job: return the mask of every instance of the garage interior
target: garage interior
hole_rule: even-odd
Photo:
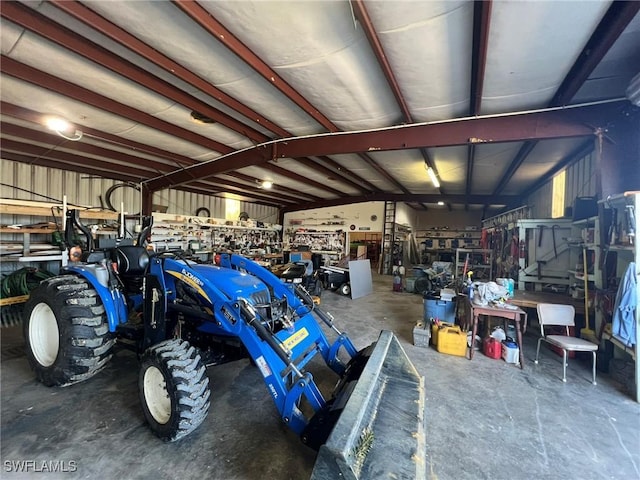
[[[601,478],[640,478],[640,406],[637,210],[640,203],[640,2],[372,1],[177,1],[6,1],[1,3],[0,205],[2,478],[26,478],[37,473],[84,478],[332,478],[337,464],[344,478]],[[354,389],[390,376],[382,405],[342,462],[333,450],[309,448],[283,412],[301,405],[282,405],[266,372],[281,362],[287,379],[298,374],[291,357],[311,328],[295,326],[313,316],[328,339],[344,331],[358,351],[374,343],[374,359],[389,331],[391,345],[378,370],[402,375],[406,388],[390,373],[370,373],[376,360],[370,359]],[[143,370],[168,339],[188,339],[203,357],[210,394],[196,419],[185,437],[163,443],[144,384]],[[73,333],[88,327],[102,344],[96,348],[71,336],[69,353],[55,302],[46,299],[60,280],[71,283],[104,306],[104,323],[94,328],[84,314],[66,317]],[[563,383],[563,353],[541,342],[540,304],[572,305],[576,319],[569,336],[588,351],[570,352]],[[215,270],[269,285],[270,296],[289,299],[283,311],[275,301],[265,311],[207,286]],[[102,359],[85,379],[50,370],[77,346]],[[306,364],[322,394],[329,398],[337,378],[317,357]],[[216,324],[249,343],[228,340],[202,349],[205,324],[212,315]],[[185,304],[199,295],[209,303],[187,327]],[[408,423],[380,426],[389,411]],[[416,417],[400,400],[415,393]],[[56,292],[55,299],[80,303],[79,298]],[[300,303],[293,324],[284,312]],[[268,322],[259,319],[278,314],[278,330]],[[151,282],[161,267],[168,279]],[[140,324],[122,325],[134,312]],[[344,412],[359,399],[352,393]]]

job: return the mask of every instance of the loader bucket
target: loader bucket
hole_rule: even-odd
[[[426,479],[426,452],[424,419],[425,397],[424,382],[407,356],[395,335],[389,331],[382,331],[367,362],[327,440],[320,448],[311,478],[313,480],[333,480]]]

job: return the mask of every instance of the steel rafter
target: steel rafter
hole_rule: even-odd
[[[549,105],[553,107],[568,104],[609,50],[613,44],[640,10],[640,2],[634,1],[614,1],[611,5],[591,36],[581,53],[560,86]],[[494,194],[500,193],[538,142],[526,142],[517,153],[507,171],[499,181]]]
[[[204,162],[199,165],[149,181],[149,189],[156,190],[170,184],[179,184],[190,180],[191,175],[202,178],[277,158],[295,158],[299,157],[382,151],[488,143],[522,141],[530,139],[545,139],[590,136],[594,133],[593,128],[585,123],[598,125],[615,115],[625,106],[627,102],[615,102],[606,104],[528,113],[460,119],[455,122],[438,122],[390,127],[368,131],[331,133],[277,140],[219,158],[214,162]]]
[[[216,38],[239,58],[253,69],[329,132],[338,132],[339,128],[282,78],[258,56],[245,45],[229,30],[201,5],[194,1],[173,0],[175,4],[185,13],[209,33]],[[362,152],[361,157],[373,168],[387,180],[403,191],[405,191],[403,186],[373,160]]]

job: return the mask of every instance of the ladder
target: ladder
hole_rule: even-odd
[[[379,273],[388,275],[392,274],[393,266],[393,251],[395,242],[396,202],[392,201],[385,201],[384,219],[383,242],[382,248],[382,262],[380,262],[381,268]]]

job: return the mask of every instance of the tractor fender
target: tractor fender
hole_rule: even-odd
[[[115,332],[117,325],[127,322],[128,316],[127,308],[125,299],[122,294],[118,289],[110,289],[104,286],[95,275],[93,269],[88,268],[83,265],[71,265],[66,268],[67,271],[72,272],[82,277],[88,281],[97,292],[105,308],[110,332]]]

